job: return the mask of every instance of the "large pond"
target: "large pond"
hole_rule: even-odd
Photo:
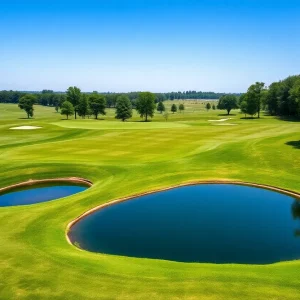
[[[126,256],[161,259],[186,262],[267,264],[282,261],[300,259],[300,201],[283,194],[264,189],[238,185],[226,184],[207,184],[194,186],[182,187],[137,198],[102,208],[80,220],[71,227],[69,237],[72,242],[79,247],[90,251]]]
[[[0,193],[0,207],[7,206],[26,205],[44,202],[64,197],[83,191],[89,187],[83,184],[63,183],[53,183],[39,184],[33,184],[28,186],[18,187],[2,193]]]

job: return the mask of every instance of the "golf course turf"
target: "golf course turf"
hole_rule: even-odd
[[[161,260],[142,259],[100,254],[83,251],[68,243],[65,235],[68,224],[89,210],[114,200],[187,183],[218,180],[241,181],[273,186],[300,193],[300,122],[286,121],[262,114],[261,119],[244,119],[238,110],[232,112],[231,119],[223,122],[234,123],[236,126],[221,126],[208,121],[227,118],[223,111],[206,111],[202,102],[189,101],[185,105],[186,109],[184,113],[169,114],[168,122],[158,112],[151,122],[143,123],[135,113],[133,119],[124,123],[114,119],[114,109],[109,109],[103,120],[86,119],[66,120],[51,107],[36,106],[34,119],[24,119],[26,114],[13,104],[0,104],[0,137],[1,177],[0,188],[30,180],[77,177],[90,180],[94,184],[86,191],[59,200],[27,206],[5,207],[0,208],[0,299],[204,299],[300,299],[300,260],[261,266],[256,265],[180,263]],[[19,126],[39,126],[40,130],[9,130]]]

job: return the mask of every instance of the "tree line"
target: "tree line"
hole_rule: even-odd
[[[266,97],[269,91],[268,90],[264,83],[260,82],[255,82],[257,83],[251,85],[248,89],[246,93],[238,97],[234,95],[225,95],[220,98],[217,107],[219,109],[226,110],[228,116],[232,109],[236,109],[240,108],[241,112],[245,114],[245,118],[249,114],[252,118],[256,115],[260,119],[260,114],[262,109],[267,109],[266,101]]]
[[[283,116],[295,116],[300,117],[300,74],[295,76],[291,76],[281,81],[275,82],[271,84],[263,96],[263,101],[267,111],[272,115]]]
[[[29,93],[14,91],[0,91],[0,103],[19,103],[20,108],[24,107],[29,117],[33,115],[33,104],[30,103],[45,105],[50,106],[54,106],[57,111],[61,108],[63,112],[70,111],[70,115],[75,114],[75,119],[79,116],[84,117],[93,115],[98,119],[98,115],[105,114],[105,107],[118,107],[124,109],[124,104],[118,104],[118,100],[122,99],[126,106],[137,109],[141,115],[147,119],[152,116],[155,109],[155,103],[158,103],[158,111],[162,112],[165,111],[163,101],[170,99],[192,99],[198,92],[192,91],[173,93],[149,93],[151,94],[149,107],[153,107],[145,112],[141,106],[143,92],[133,92],[124,94],[114,93],[100,93],[96,92],[88,93],[82,93],[78,87],[71,87],[64,93],[59,93],[48,90],[44,90],[40,93],[33,92]],[[204,98],[206,94],[211,100],[216,95],[221,95],[216,108],[226,110],[229,116],[232,109],[240,108],[241,112],[252,117],[256,116],[259,118],[261,114],[261,109],[267,111],[270,115],[300,117],[300,75],[291,76],[281,81],[275,82],[268,87],[262,82],[256,82],[249,87],[246,93],[242,94],[218,94],[204,93],[200,96]],[[173,113],[177,111],[177,107],[175,104],[170,108]],[[205,109],[209,110],[211,106],[208,102]],[[24,103],[24,97],[31,100]],[[71,105],[67,104],[63,105],[67,100]],[[179,111],[183,111],[182,107],[178,107]],[[216,107],[212,106],[213,110]],[[29,102],[29,109],[27,106]]]
[[[101,94],[94,92],[90,94],[82,93],[78,87],[74,86],[75,87],[69,87],[64,97],[60,99],[62,102],[59,106],[62,115],[65,115],[68,120],[70,116],[75,115],[75,120],[78,117],[84,118],[94,116],[97,120],[99,115],[106,115],[107,99],[103,94]],[[137,96],[135,103],[135,108],[142,118],[146,121],[154,116],[155,109],[161,113],[166,110],[163,102],[160,100],[156,106],[156,95],[150,92],[140,92]],[[123,94],[118,96],[116,100],[115,111],[115,118],[124,121],[131,118],[133,106],[131,100],[127,95]],[[28,118],[33,117],[34,113],[34,105],[38,100],[36,95],[32,94],[24,94],[19,100],[19,107],[25,111]],[[177,112],[177,105],[173,104],[170,109],[173,113]],[[183,103],[181,103],[178,108],[181,113],[185,108]],[[165,117],[167,121],[167,113]]]
[[[4,90],[0,92],[0,103],[12,103],[16,104],[20,101],[18,100],[25,95],[30,94],[36,96],[37,104],[48,106],[56,106],[64,101],[66,96],[66,92],[55,92],[52,90],[44,90],[40,92],[30,91],[31,92],[13,91],[8,91]],[[198,99],[218,99],[225,94],[223,93],[205,92],[187,91],[182,92],[158,93],[154,93],[155,97],[155,102],[157,103],[161,101],[170,100]],[[96,93],[104,95],[106,99],[107,107],[116,107],[116,101],[118,97],[125,94],[130,100],[133,106],[138,98],[140,92],[118,93],[103,93],[93,92],[91,93],[86,93],[87,95]]]
[[[175,100],[194,99],[218,99],[222,96],[226,94],[224,93],[207,92],[197,91],[184,91],[182,92],[178,91],[180,92],[176,92],[166,93],[164,94],[166,100]]]
[[[268,87],[262,82],[257,82],[253,84],[248,88],[247,92],[238,97],[235,95],[225,95],[220,98],[218,104],[218,109],[225,109],[229,115],[232,109],[240,108],[241,112],[245,114],[245,118],[249,114],[251,117],[256,116],[260,119],[261,111],[264,110],[271,115],[276,116],[300,117],[300,74],[295,76],[291,76],[283,80],[273,83]]]

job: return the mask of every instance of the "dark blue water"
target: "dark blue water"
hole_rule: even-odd
[[[8,206],[25,205],[38,203],[52,200],[68,196],[85,190],[88,186],[81,185],[54,183],[48,184],[35,184],[26,187],[14,189],[7,193],[0,194],[0,206]]]
[[[74,225],[69,233],[72,242],[84,249],[95,252],[135,257],[152,258],[186,262],[236,263],[265,264],[282,261],[300,259],[300,201],[280,193],[258,188],[226,184],[214,184],[183,187],[137,198],[104,208],[86,217]]]

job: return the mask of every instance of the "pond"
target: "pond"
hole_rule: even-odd
[[[136,198],[105,207],[90,214],[81,219],[71,227],[68,235],[72,243],[83,249],[94,252],[134,257],[160,259],[185,262],[230,263],[267,264],[282,261],[300,259],[300,201],[284,194],[260,188],[229,184],[201,184],[201,185],[181,187]]]
[[[27,205],[32,204],[43,202],[65,197],[83,191],[89,187],[84,184],[64,183],[54,182],[49,183],[36,183],[31,185],[14,188],[4,192],[0,194],[0,207],[7,206]]]

